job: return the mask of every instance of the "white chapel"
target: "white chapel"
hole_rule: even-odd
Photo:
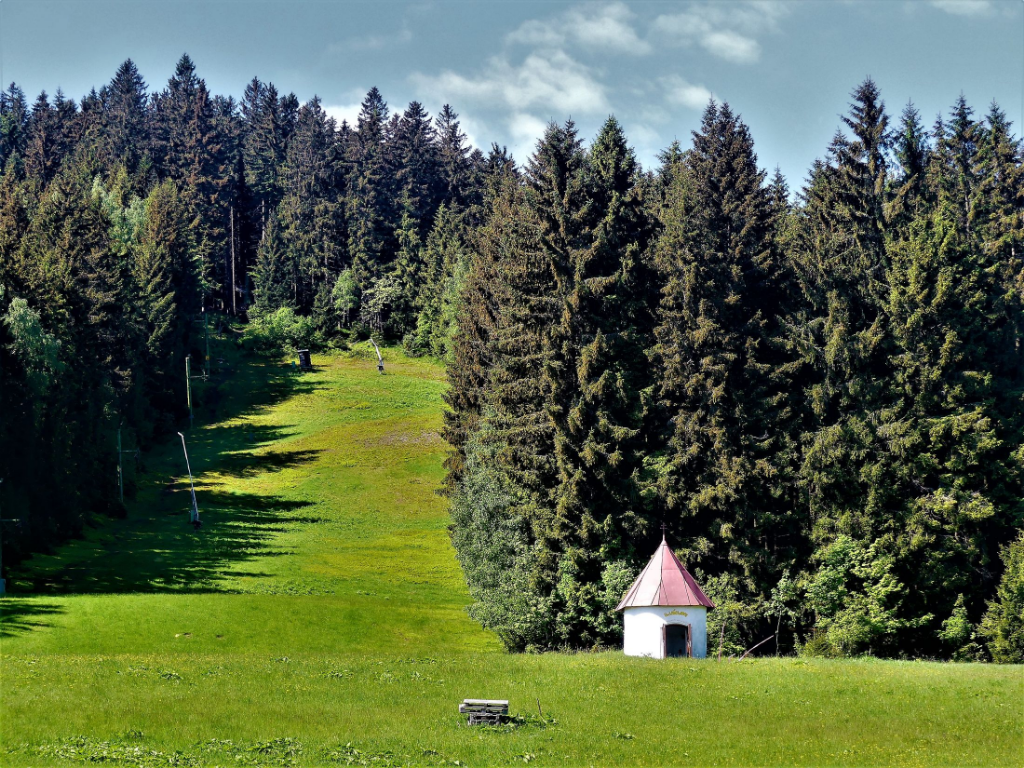
[[[705,658],[707,653],[707,636],[706,611],[715,607],[662,538],[660,546],[616,609],[624,612],[624,651],[626,655],[657,658],[678,657]]]

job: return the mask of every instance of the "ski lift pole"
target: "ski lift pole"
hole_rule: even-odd
[[[204,318],[204,331],[205,353],[204,375],[209,375],[211,368],[211,362],[209,345],[208,326],[208,315],[205,311],[205,307],[203,307],[202,311]]]
[[[205,382],[208,378],[205,372],[199,375],[193,376],[191,373],[191,368],[190,355],[186,355],[186,371],[187,399],[189,411],[189,417],[190,421],[189,426],[191,430],[194,420],[194,415],[191,388],[191,381],[194,379],[201,379]]]
[[[384,362],[379,348],[372,336],[371,335],[370,340],[375,350],[378,360],[378,370],[381,375],[384,375]]]
[[[136,458],[136,471],[139,467],[139,449],[129,450],[122,450],[122,434],[123,418],[119,423],[117,434],[118,473],[118,477],[120,501],[123,505],[124,500],[123,481],[123,454],[134,454]]]
[[[185,437],[181,432],[177,432],[181,438],[186,465],[189,477],[192,505],[190,512],[190,521],[195,527],[197,531],[201,525],[197,501],[192,474],[190,468]]]

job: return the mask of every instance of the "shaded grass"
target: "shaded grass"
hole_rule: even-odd
[[[537,763],[555,765],[1020,765],[1024,756],[1024,668],[864,661],[751,660],[739,662],[628,659],[618,653],[509,656],[464,611],[469,599],[447,536],[444,504],[434,491],[442,478],[440,428],[441,369],[388,351],[388,376],[378,376],[373,359],[357,355],[315,358],[316,371],[299,375],[289,365],[241,358],[221,344],[222,366],[188,439],[205,526],[198,534],[187,525],[187,482],[178,442],[154,450],[127,519],[108,522],[55,553],[25,563],[1,605],[2,709],[0,761],[4,766],[106,763],[117,765],[420,765]],[[517,721],[501,728],[468,728],[455,712],[463,697],[509,698]]]

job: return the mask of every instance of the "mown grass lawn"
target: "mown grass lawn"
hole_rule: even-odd
[[[464,613],[469,597],[448,540],[444,502],[434,492],[443,476],[440,403],[444,377],[438,365],[388,351],[387,375],[381,377],[367,354],[315,357],[316,371],[298,374],[290,365],[246,359],[222,343],[215,375],[188,441],[205,525],[197,534],[186,524],[187,490],[179,443],[170,441],[150,454],[128,519],[108,522],[53,554],[22,564],[1,607],[0,765],[443,765],[802,765],[1024,765],[1024,668],[903,662],[764,659],[731,662],[627,659],[618,653],[512,656]],[[500,728],[468,728],[456,713],[463,697],[509,698],[516,721]]]

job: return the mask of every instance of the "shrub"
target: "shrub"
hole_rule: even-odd
[[[276,310],[264,312],[253,310],[250,314],[250,321],[242,333],[241,342],[246,349],[259,352],[280,353],[300,348],[314,348],[319,346],[320,338],[311,319],[297,315],[291,307],[281,307]]]
[[[1005,570],[996,593],[996,599],[990,603],[980,625],[978,634],[985,639],[989,651],[994,661],[1002,663],[1024,663],[1024,531],[1003,550],[1002,557],[1005,564]]]
[[[823,655],[838,656],[854,656],[866,653],[883,654],[893,648],[898,633],[909,628],[917,628],[932,620],[932,614],[904,619],[902,607],[903,586],[894,575],[894,558],[883,551],[877,542],[869,544],[842,535],[815,555],[821,566],[807,584],[807,606],[815,613],[815,632],[814,647]]]
[[[727,573],[712,577],[697,569],[694,574],[703,591],[717,607],[707,612],[708,656],[718,656],[720,646],[723,657],[741,655],[746,647],[743,638],[753,636],[753,628],[761,621],[756,605],[743,600],[740,580],[738,575]]]
[[[616,645],[621,642],[623,633],[622,619],[615,608],[636,577],[636,571],[626,562],[613,560],[605,564],[601,570],[601,580],[596,582],[583,578],[579,561],[586,562],[590,559],[582,552],[571,550],[563,554],[559,567],[559,579],[556,585],[555,594],[559,610],[555,622],[555,627],[560,643],[565,646],[595,647]]]
[[[959,594],[949,618],[942,623],[942,628],[938,633],[939,638],[947,647],[950,651],[950,656],[953,661],[979,661],[985,656],[982,648],[975,640],[974,626],[970,622],[963,594]]]

